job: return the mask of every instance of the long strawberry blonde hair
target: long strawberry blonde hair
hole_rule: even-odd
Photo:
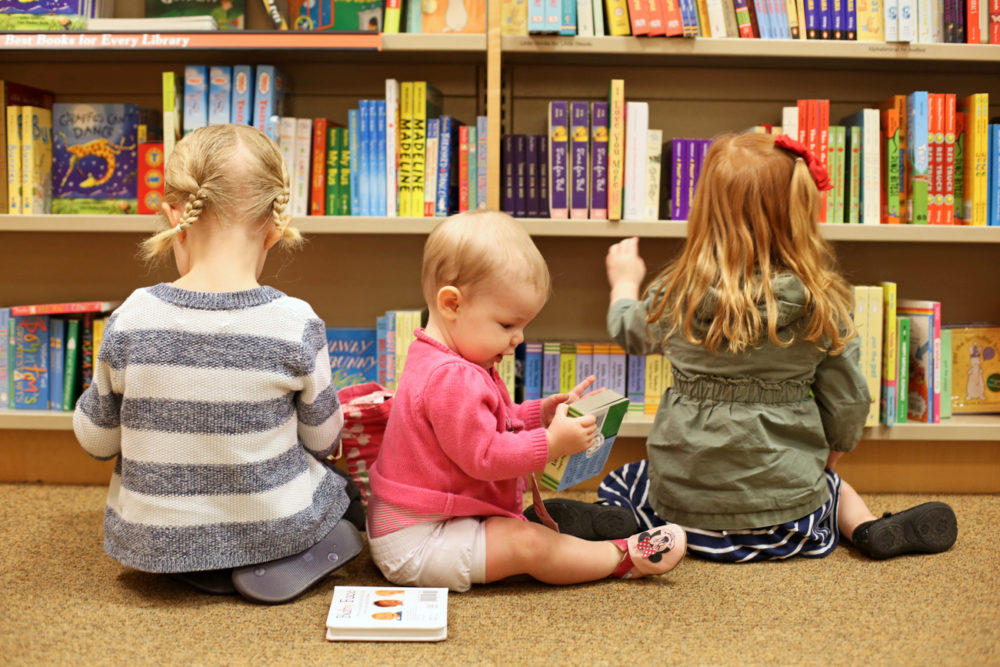
[[[809,319],[799,335],[836,355],[854,334],[851,318],[851,289],[838,271],[831,247],[821,236],[817,224],[820,201],[819,192],[804,161],[776,145],[771,135],[749,133],[721,135],[713,142],[705,158],[688,221],[687,240],[682,254],[668,265],[645,290],[653,299],[647,322],[666,321],[665,338],[680,330],[687,340],[714,352],[723,346],[733,353],[742,353],[759,345],[765,333],[758,306],[764,303],[767,339],[784,348],[795,339],[780,340],[777,332],[778,308],[770,280],[780,271],[795,274],[805,286]],[[718,296],[713,319],[701,338],[693,328],[694,314],[712,287]]]

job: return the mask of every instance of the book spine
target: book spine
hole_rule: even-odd
[[[542,382],[543,376],[542,347],[542,343],[526,343],[524,374],[524,400],[537,400],[542,398]]]
[[[549,186],[548,165],[548,143],[546,135],[536,135],[538,150],[537,168],[538,170],[538,186],[539,216],[545,218],[548,214]]]
[[[608,219],[612,221],[622,220],[622,192],[624,183],[625,155],[625,120],[624,79],[612,79],[610,86],[609,105],[608,178]]]
[[[159,214],[164,192],[163,160],[164,154],[163,143],[146,142],[138,145],[137,212],[141,214]]]
[[[955,175],[956,103],[956,96],[952,93],[944,94],[944,120],[942,129],[944,142],[943,151],[943,205],[941,210],[942,224],[951,225],[957,223],[954,215],[955,201]]]
[[[450,116],[441,116],[439,120],[439,153],[435,215],[439,217],[445,217],[451,214],[453,207],[452,187],[453,174],[458,167],[455,163],[456,149],[454,145],[457,140],[454,128],[455,122]]]
[[[896,380],[897,384],[896,399],[896,423],[906,423],[908,410],[909,375],[910,357],[909,351],[910,339],[910,318],[897,316],[896,320],[897,336],[897,369]]]
[[[882,179],[880,141],[880,115],[878,109],[868,108],[861,111],[861,135],[862,159],[861,170],[864,180],[861,186],[861,203],[863,207],[859,217],[864,224],[879,224],[881,213]]]
[[[882,218],[883,224],[898,224],[902,222],[900,206],[900,187],[901,179],[900,170],[899,149],[900,131],[897,113],[895,109],[883,109],[880,113],[882,146],[884,146],[883,155],[881,159],[886,186],[882,191]]]
[[[647,130],[646,176],[645,201],[643,220],[656,221],[659,217],[659,210],[662,152],[662,130],[656,129]]]
[[[532,218],[542,217],[543,204],[540,198],[538,159],[538,151],[540,135],[530,134],[524,137],[525,154],[523,161],[525,176],[525,217]]]
[[[184,72],[184,98],[183,133],[186,134],[194,130],[208,125],[208,67],[201,65],[186,65]]]
[[[311,190],[310,197],[310,215],[322,216],[327,214],[327,201],[326,197],[327,179],[327,157],[328,121],[323,118],[318,118],[313,121]]]
[[[384,100],[375,100],[374,105],[375,113],[374,117],[375,125],[374,129],[375,141],[374,159],[375,190],[375,215],[387,216],[388,196],[387,187],[387,133],[386,108]]]
[[[386,0],[382,32],[389,34],[400,33],[401,15],[401,0]]]
[[[310,177],[309,170],[310,166],[312,130],[312,119],[306,118],[298,118],[295,122],[296,131],[294,173],[294,194],[292,200],[293,206],[292,215],[297,216],[307,216],[309,211]]]
[[[860,285],[853,285],[852,289],[853,297],[853,307],[852,314],[855,328],[860,345],[859,365],[863,377],[869,390],[870,398],[877,402],[877,394],[873,390],[873,378],[870,373],[869,355],[871,340],[869,336],[869,305],[870,291],[868,286]]]
[[[546,21],[545,16],[546,4],[546,0],[528,0],[528,11],[527,15],[528,23],[528,34],[543,34],[546,30]]]
[[[663,0],[647,0],[648,10],[648,31],[649,36],[665,36],[665,24],[664,20],[665,14],[662,7]]]
[[[65,341],[66,321],[58,318],[52,318],[50,322],[49,351],[49,398],[48,409],[59,411],[64,410],[62,389],[65,378]]]
[[[664,17],[665,36],[670,37],[683,35],[684,29],[680,6],[678,0],[661,0],[661,5],[663,9]]]
[[[863,130],[861,126],[853,125],[848,128],[847,176],[848,184],[848,203],[845,223],[856,224],[862,221],[861,210],[862,184],[863,180],[862,169],[862,160],[863,142],[862,138]],[[879,222],[876,216],[875,223]]]
[[[65,350],[63,386],[54,388],[49,391],[62,391],[61,403],[63,411],[73,411],[76,399],[78,397],[77,388],[79,382],[80,360],[79,352],[81,344],[81,319],[74,318],[66,320],[66,326],[64,344]]]
[[[397,379],[396,370],[396,346],[397,324],[398,312],[389,310],[385,314],[385,327],[386,331],[385,336],[386,341],[385,356],[385,381],[384,386],[391,391],[395,391]]]
[[[10,359],[11,393],[10,399],[12,409],[48,410],[49,396],[49,317],[45,315],[37,316],[15,316],[11,318],[10,325],[11,355]]]
[[[348,114],[348,145],[349,167],[348,173],[349,177],[350,214],[354,216],[360,216],[364,214],[362,207],[361,195],[360,132],[360,109],[349,109]]]
[[[407,2],[404,10],[405,28],[405,33],[417,34],[422,32],[422,5],[418,2]]]
[[[916,39],[915,28],[916,30],[915,19],[916,9],[915,4],[915,0],[898,0],[898,41],[903,42],[914,42]]]
[[[640,36],[649,34],[648,17],[648,11],[644,8],[642,0],[627,0],[626,2],[630,24],[631,32],[632,36]]]
[[[856,0],[856,12],[854,20],[856,28],[856,41],[867,41],[881,42],[886,41],[884,8],[883,0]]]
[[[928,92],[918,91],[907,96],[907,164],[909,172],[910,197],[908,204],[908,222],[912,224],[928,224],[929,165],[928,120]]]
[[[988,204],[989,218],[987,222],[989,226],[1000,226],[1000,124],[989,124],[988,128],[989,136],[989,164],[988,171],[989,175],[988,190],[989,200]]]
[[[739,38],[749,39],[753,38],[753,33],[749,13],[748,0],[734,0],[735,14],[739,32]],[[808,0],[808,2],[815,2],[815,0]]]
[[[940,302],[934,301],[932,307],[933,347],[934,351],[933,362],[933,404],[934,408],[933,417],[933,423],[940,423],[941,413],[941,324],[941,306]]]
[[[560,381],[560,343],[543,342],[542,357],[543,368],[542,377],[542,398],[559,393]]]
[[[11,316],[9,308],[4,308],[0,307],[0,409],[6,409],[10,407],[10,395],[9,391],[10,375],[10,367],[8,349],[10,337]]]
[[[26,215],[51,213],[52,187],[52,141],[53,131],[51,110],[33,106],[22,106],[22,181],[21,185],[22,199],[22,213]]]
[[[845,222],[845,211],[844,209],[846,192],[845,187],[845,178],[846,158],[845,154],[846,146],[846,128],[843,126],[832,126],[831,130],[835,129],[834,155],[836,160],[834,167],[835,179],[835,201],[833,214],[834,216],[834,222],[841,223]]]
[[[563,20],[563,0],[545,0],[545,32],[552,34],[560,34]]]
[[[371,205],[372,195],[371,165],[373,152],[371,131],[372,123],[371,100],[361,99],[358,103],[358,116],[357,175],[358,190],[357,199],[360,216],[369,216],[373,214]]]
[[[628,36],[631,32],[630,22],[626,0],[604,0],[606,9],[607,17],[608,34],[612,36]],[[601,0],[595,0],[596,3]]]
[[[663,375],[663,355],[659,354],[645,355],[644,413],[648,415],[655,415],[658,409],[660,399],[665,389],[665,383]]]
[[[255,79],[253,66],[247,65],[234,65],[233,69],[232,88],[232,98],[230,104],[230,122],[247,125],[252,125],[252,115],[254,106],[253,97]],[[164,124],[164,137],[167,133],[166,121]],[[164,115],[168,113],[165,108]]]
[[[608,213],[608,102],[593,102],[591,106],[591,159],[590,178],[591,182],[590,199],[590,219],[607,219]]]
[[[604,15],[604,4],[603,0],[590,0],[591,8],[593,19],[594,36],[605,36],[607,33]]]
[[[1000,0],[989,0],[990,15],[989,18],[989,44],[1000,44]]]
[[[429,101],[428,94],[428,85],[426,81],[418,81],[414,83],[413,106],[413,119],[411,129],[412,164],[411,171],[411,196],[410,215],[418,217],[422,216],[422,206],[424,190],[424,166],[426,155],[426,123],[428,116]]]
[[[645,401],[645,357],[640,355],[627,354],[627,391],[626,395],[630,402],[629,409],[629,413],[643,414]]]
[[[607,343],[594,343],[593,348],[592,371],[595,377],[593,388],[610,388],[610,349],[611,345]]]
[[[960,111],[956,111],[955,118],[955,137],[954,144],[955,154],[954,158],[953,199],[954,204],[953,217],[955,224],[962,224],[964,219],[965,165],[966,128],[966,114]]]
[[[471,124],[468,129],[468,205],[470,210],[476,210],[478,206],[478,150],[477,127]]]
[[[343,214],[340,207],[340,194],[339,190],[340,174],[340,154],[341,148],[339,140],[340,134],[338,128],[328,126],[326,131],[325,172],[325,195],[324,214],[334,216]]]
[[[592,343],[576,343],[575,357],[576,363],[575,374],[576,382],[582,382],[587,378],[594,374],[594,351],[595,345]],[[599,388],[596,384],[593,386]]]
[[[231,112],[233,74],[231,66],[213,65],[209,67],[208,92],[208,111],[207,124],[211,125],[231,123],[232,110]]]
[[[868,315],[868,335],[869,339],[866,362],[869,381],[869,389],[871,402],[865,426],[875,426],[879,424],[880,406],[880,398],[882,381],[883,333],[883,289],[879,286],[869,286]]]
[[[575,343],[561,343],[559,346],[560,357],[559,370],[559,393],[566,393],[571,392],[577,383],[576,368],[577,362],[576,358],[577,348]]]
[[[438,171],[440,155],[439,145],[440,141],[440,118],[428,119],[427,128],[427,138],[426,145],[427,157],[425,165],[425,191],[423,205],[423,217],[435,217],[435,207],[437,194]]]
[[[514,138],[515,146],[514,155],[514,176],[515,180],[514,195],[514,205],[515,217],[523,218],[528,216],[528,179],[527,156],[527,134],[515,134]]]
[[[384,387],[387,387],[388,378],[387,367],[387,319],[385,315],[376,317],[376,337],[377,355],[376,372],[377,382]]]
[[[627,390],[627,356],[623,347],[612,343],[609,347],[609,372],[610,378],[608,384],[608,388],[624,396]]]
[[[469,141],[468,130],[468,126],[461,124],[458,128],[458,189],[458,208],[459,212],[464,212],[469,210],[469,158],[468,147]]]
[[[577,0],[561,0],[561,25],[559,34],[570,36],[576,35],[578,30],[577,19]]]
[[[412,217],[414,214],[411,206],[412,198],[413,140],[414,82],[401,82],[400,87],[400,118],[398,180],[398,205],[400,217]],[[407,5],[407,12],[411,11]],[[417,12],[419,15],[419,4]]]
[[[92,313],[84,313],[81,319],[80,332],[80,344],[79,348],[80,362],[79,391],[85,391],[91,384],[93,379],[94,359],[94,322],[95,318]]]
[[[713,36],[718,37],[728,37],[723,4],[723,0],[707,0],[706,4],[710,31]],[[732,0],[726,0],[727,2]]]
[[[888,427],[896,423],[898,364],[897,305],[897,285],[892,282],[881,282],[882,294],[882,327],[884,352],[882,356],[882,384],[879,404],[880,408],[880,422]]]
[[[549,216],[554,219],[568,219],[568,175],[567,171],[568,161],[568,106],[566,101],[554,101],[549,103],[548,143],[549,153],[549,172],[550,176],[549,193]]]
[[[884,0],[884,6],[883,15],[884,23],[883,27],[884,35],[884,41],[889,42],[895,42],[899,41],[899,0]]]
[[[7,109],[7,150],[6,157],[7,161],[8,213],[12,215],[23,214],[22,185],[22,150],[21,146],[23,119],[20,106],[10,105]]]
[[[347,216],[352,215],[352,196],[351,192],[352,180],[351,166],[352,162],[350,135],[349,128],[336,128],[340,150],[339,167],[338,171],[339,177],[338,191],[339,195],[339,214]]]
[[[477,208],[485,209],[487,205],[488,181],[488,143],[489,139],[488,128],[488,118],[485,116],[477,116],[477,123]]]
[[[569,159],[570,217],[574,219],[587,219],[589,212],[589,194],[588,190],[589,172],[589,141],[590,137],[589,118],[589,103],[584,101],[572,101],[569,106],[570,117],[569,122]]]
[[[398,198],[399,123],[400,119],[399,81],[390,78],[385,80],[385,180],[386,216],[395,217],[399,216]],[[388,8],[386,22],[388,23]]]
[[[951,405],[952,389],[952,329],[941,329],[941,352],[940,357],[941,378],[940,389],[941,393],[940,400],[940,419],[949,419],[952,415]]]
[[[510,134],[506,134],[501,137],[501,165],[503,176],[501,184],[502,192],[502,210],[510,215],[515,215],[514,199],[515,183],[515,146],[514,135]]]

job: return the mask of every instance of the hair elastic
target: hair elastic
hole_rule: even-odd
[[[796,154],[800,159],[804,160],[817,187],[821,192],[832,189],[833,185],[830,181],[828,173],[826,169],[820,162],[814,153],[808,149],[800,142],[785,134],[775,136],[775,145]]]

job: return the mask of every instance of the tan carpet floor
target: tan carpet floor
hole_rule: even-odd
[[[0,546],[0,663],[17,665],[256,664],[378,665],[525,664],[580,665],[600,664],[965,665],[1000,665],[1000,571],[996,535],[1000,514],[999,496],[947,496],[959,519],[959,542],[946,554],[873,562],[844,545],[825,560],[723,566],[688,558],[667,576],[635,581],[607,581],[562,588],[526,581],[481,586],[449,598],[449,638],[442,643],[334,643],[324,640],[324,622],[334,584],[379,585],[385,582],[364,553],[293,604],[272,607],[252,605],[237,597],[206,597],[164,576],[127,570],[103,554],[101,525],[105,492],[102,487],[0,484],[3,537]],[[873,512],[899,510],[929,498],[906,495],[866,495]]]

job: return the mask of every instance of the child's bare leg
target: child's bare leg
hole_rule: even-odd
[[[841,478],[841,486],[838,510],[838,525],[841,535],[851,541],[855,530],[861,523],[876,519],[860,496],[846,481]]]
[[[494,582],[514,575],[527,574],[540,581],[552,584],[569,584],[599,580],[612,574],[622,560],[623,552],[610,541],[589,541],[556,532],[543,525],[506,517],[491,517],[486,520],[486,582]]]

